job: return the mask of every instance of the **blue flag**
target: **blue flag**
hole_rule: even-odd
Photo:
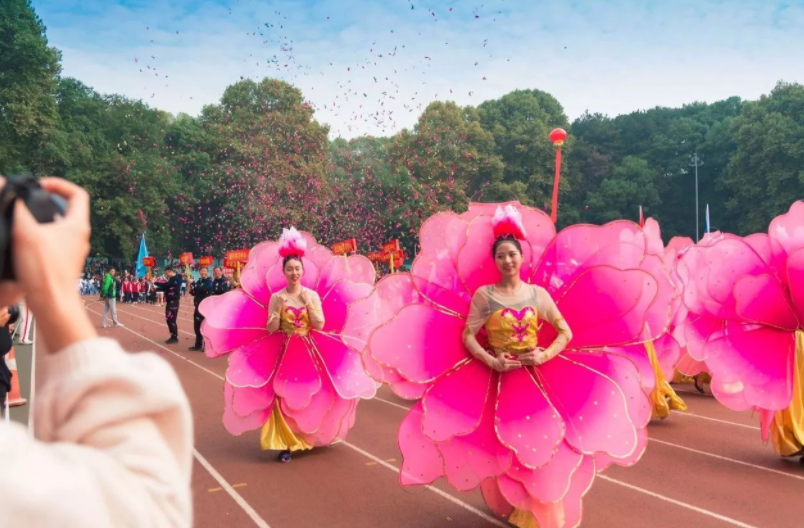
[[[710,219],[709,206],[708,203],[706,207],[705,222],[705,233],[710,233]]]
[[[147,275],[147,269],[142,263],[142,259],[149,256],[144,236],[143,233],[141,240],[135,269],[137,278],[143,277]]]

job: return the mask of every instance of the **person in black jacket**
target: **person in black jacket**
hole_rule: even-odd
[[[213,270],[213,295],[220,295],[229,291],[230,290],[229,281],[223,275],[222,268],[216,266]]]
[[[165,344],[173,344],[178,342],[178,336],[177,317],[179,311],[182,279],[172,268],[168,267],[165,271],[168,281],[164,283],[155,283],[156,290],[165,292],[166,309],[165,313],[167,325],[171,335]]]
[[[194,346],[190,347],[189,350],[196,351],[201,351],[203,346],[203,339],[201,333],[201,324],[204,318],[199,311],[199,306],[203,300],[213,294],[214,290],[213,282],[209,275],[209,269],[203,266],[200,270],[200,279],[189,284],[189,294],[193,296],[194,300],[194,330],[196,338]]]
[[[9,325],[16,323],[19,318],[20,312],[18,306],[11,306],[9,307],[0,307],[0,409],[4,409],[7,394],[11,389],[11,379],[12,375],[6,364],[5,357],[12,348],[12,340]]]

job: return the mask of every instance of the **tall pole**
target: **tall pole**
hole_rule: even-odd
[[[556,148],[556,159],[554,183],[551,205],[551,221],[555,224],[557,220],[558,204],[561,162],[562,147],[567,137],[567,133],[564,129],[557,128],[550,132],[550,139]]]
[[[696,212],[695,216],[696,220],[696,244],[699,240],[699,205],[698,182],[698,167],[703,165],[703,163],[696,151],[691,157],[691,161],[690,165],[694,166],[695,172],[695,206]]]

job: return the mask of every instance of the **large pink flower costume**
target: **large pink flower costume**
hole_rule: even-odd
[[[647,441],[646,426],[652,412],[635,365],[626,357],[603,350],[607,346],[628,345],[643,341],[648,318],[663,332],[666,322],[653,307],[660,301],[656,282],[649,272],[631,264],[645,255],[631,239],[640,239],[636,224],[569,227],[556,236],[554,225],[542,211],[511,203],[521,214],[523,259],[520,291],[510,297],[496,294],[493,285],[500,277],[490,253],[496,204],[472,204],[466,214],[438,213],[423,224],[420,235],[421,249],[409,274],[398,274],[379,281],[375,294],[352,307],[348,325],[368,329],[380,322],[363,354],[367,368],[376,379],[389,383],[398,396],[418,401],[401,423],[398,438],[403,458],[401,485],[427,484],[442,476],[456,489],[466,491],[480,487],[489,508],[520,527],[562,528],[580,524],[581,500],[591,485],[595,474],[611,464],[630,465],[639,460]],[[551,357],[572,330],[570,347],[541,365],[500,373],[471,355],[461,340],[467,328],[469,333],[479,329],[492,354],[519,354],[538,345]]]
[[[262,448],[292,451],[327,445],[344,438],[354,422],[358,399],[372,398],[378,385],[365,373],[360,354],[347,345],[344,325],[350,304],[369,295],[373,290],[375,271],[370,261],[362,256],[333,256],[328,248],[318,245],[312,236],[287,229],[280,242],[263,242],[253,248],[241,276],[242,289],[206,299],[199,308],[205,318],[202,328],[208,357],[217,357],[228,354],[228,368],[224,385],[224,426],[233,436],[262,427],[261,442]],[[310,298],[306,304],[288,295],[281,257],[293,253],[300,257],[304,267],[301,283]],[[280,328],[272,333],[268,326],[276,326]]]
[[[699,317],[686,331],[688,340],[698,341],[701,345],[690,347],[691,356],[700,350],[698,360],[705,361],[712,373],[712,392],[721,403],[734,410],[760,409],[763,440],[771,439],[776,452],[784,456],[801,454],[804,447],[804,270],[804,202],[796,201],[790,211],[772,220],[767,234],[757,234],[743,238],[732,235],[718,235],[704,244],[688,249],[679,260],[678,272],[685,283],[684,300],[691,314]]]

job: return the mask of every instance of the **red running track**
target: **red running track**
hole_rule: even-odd
[[[146,305],[118,305],[119,318],[126,328],[100,329],[102,305],[87,298],[87,309],[100,334],[118,339],[127,351],[157,350],[176,370],[190,399],[194,414],[196,444],[193,483],[196,528],[238,527],[307,528],[485,527],[510,525],[495,517],[484,505],[479,492],[460,494],[441,481],[430,487],[401,489],[397,482],[400,457],[396,444],[396,430],[410,403],[396,397],[384,386],[376,399],[359,404],[357,423],[345,442],[296,456],[290,464],[275,463],[275,453],[260,451],[257,431],[235,438],[222,429],[222,388],[226,359],[212,359],[186,349],[193,344],[191,298],[183,299],[179,317],[180,343],[168,346],[163,344],[168,336],[161,307]],[[584,528],[673,528],[684,527],[799,528],[804,526],[804,468],[795,461],[779,459],[760,439],[756,419],[749,414],[728,411],[708,395],[701,395],[678,387],[690,408],[688,413],[675,413],[665,421],[651,423],[648,451],[634,468],[612,468],[599,476],[585,500]]]

